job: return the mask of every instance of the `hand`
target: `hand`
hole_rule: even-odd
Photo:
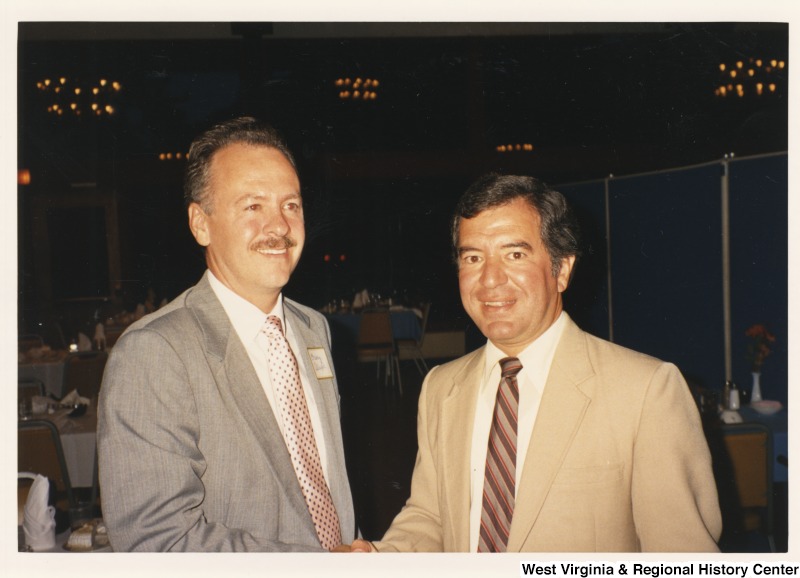
[[[368,553],[377,551],[370,541],[361,539],[357,539],[352,542],[351,547],[351,552],[357,552]]]
[[[342,544],[333,549],[332,552],[337,553],[348,553],[352,552],[359,553],[367,553],[376,551],[370,542],[365,540],[357,539],[350,545]]]

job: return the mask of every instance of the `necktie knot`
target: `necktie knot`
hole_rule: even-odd
[[[501,378],[507,378],[516,376],[522,369],[522,365],[518,358],[512,357],[506,357],[499,361],[501,368]]]
[[[264,326],[264,332],[269,336],[284,336],[281,320],[278,316],[273,315],[269,315],[266,320]]]

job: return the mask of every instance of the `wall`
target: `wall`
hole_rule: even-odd
[[[744,333],[752,324],[764,323],[777,338],[762,371],[763,397],[787,402],[788,276],[788,159],[785,153],[726,161],[647,174],[557,187],[575,206],[586,232],[585,246],[589,249],[565,298],[565,308],[589,332],[675,363],[692,384],[719,390],[726,377],[726,353],[730,358],[732,378],[747,391],[752,380],[745,354],[747,343]],[[726,194],[729,208],[729,257],[726,263],[724,205]],[[726,309],[730,315],[730,349],[726,344]],[[730,303],[726,305],[725,288],[730,292]]]

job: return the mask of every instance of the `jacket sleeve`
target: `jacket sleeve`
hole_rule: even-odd
[[[634,448],[631,495],[634,520],[642,552],[716,552],[722,525],[710,454],[697,409],[686,384],[676,366],[662,362],[653,374],[644,396]]]

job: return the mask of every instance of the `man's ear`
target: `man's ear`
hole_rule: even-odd
[[[193,202],[189,205],[188,210],[189,227],[198,244],[206,248],[211,242],[209,229],[208,231],[207,215],[198,203]]]
[[[567,257],[562,258],[559,272],[557,278],[557,287],[559,292],[564,292],[567,288],[569,284],[573,267],[576,259],[575,254]]]

